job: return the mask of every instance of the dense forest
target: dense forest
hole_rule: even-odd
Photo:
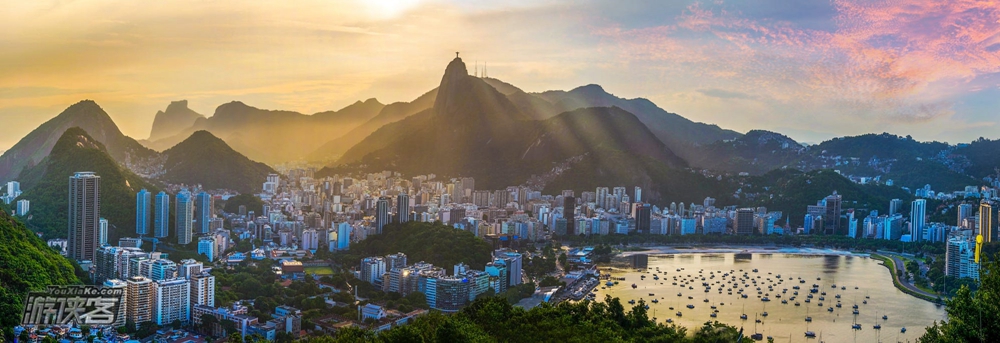
[[[474,269],[481,269],[491,260],[492,250],[489,244],[469,232],[438,223],[409,222],[402,224],[388,224],[383,229],[383,234],[370,236],[365,240],[351,245],[350,250],[344,253],[347,257],[343,261],[355,261],[359,262],[361,258],[372,256],[382,256],[399,252],[406,254],[408,264],[423,261],[447,269],[461,262],[465,263]]]
[[[75,274],[76,268],[73,263],[48,246],[23,225],[19,220],[13,217],[6,211],[0,211],[0,247],[0,329],[14,327],[20,323],[26,295],[30,291],[40,291],[51,285],[79,284],[79,280]]]

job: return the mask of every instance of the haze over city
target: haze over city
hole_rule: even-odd
[[[979,137],[996,138],[1000,28],[997,3],[988,1],[695,1],[631,1],[624,3],[597,1],[386,1],[257,2],[253,3],[180,1],[154,4],[117,1],[75,1],[9,2],[0,16],[0,50],[0,118],[7,128],[0,149],[7,149],[31,129],[80,99],[93,99],[104,106],[126,134],[138,139],[148,137],[153,115],[174,100],[187,99],[195,111],[210,116],[218,105],[237,99],[257,107],[310,113],[333,110],[373,96],[384,103],[411,100],[435,86],[441,60],[459,50],[471,68],[486,66],[490,76],[517,85],[526,91],[567,90],[595,82],[620,98],[646,97],[669,112],[741,132],[759,128],[782,132],[801,142],[817,143],[831,137],[885,131],[924,140],[963,142]]]

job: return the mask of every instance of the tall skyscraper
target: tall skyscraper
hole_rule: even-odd
[[[191,308],[195,305],[202,305],[214,307],[215,303],[214,299],[215,291],[215,277],[207,272],[199,272],[188,277],[190,286],[190,298]]]
[[[637,204],[635,216],[636,220],[636,228],[639,233],[646,234],[650,233],[651,221],[651,205],[648,203],[640,203],[642,204]]]
[[[92,172],[76,172],[69,180],[68,229],[68,236],[67,240],[68,252],[67,257],[80,261],[85,260],[94,261],[99,243],[100,215],[100,177]]]
[[[211,232],[211,220],[214,209],[214,200],[212,196],[204,191],[197,194],[195,207],[196,212],[197,232],[201,234],[206,234]]]
[[[741,208],[737,210],[735,225],[735,230],[736,234],[741,235],[749,235],[753,234],[754,218],[754,210],[751,208]]]
[[[145,189],[141,189],[136,196],[136,234],[140,236],[144,236],[149,234],[151,210],[152,211],[151,193]]]
[[[824,217],[824,230],[825,234],[831,235],[835,234],[846,235],[846,230],[841,230],[841,214],[842,196],[835,191],[831,195],[826,197],[824,200],[826,208],[826,213]]]
[[[636,202],[642,202],[641,193],[641,188],[638,186],[637,185],[634,189],[634,194],[633,201]]]
[[[563,213],[566,220],[567,226],[567,234],[573,235],[576,234],[575,225],[575,212],[576,204],[575,197],[571,196],[564,198],[564,206]]]
[[[400,223],[404,223],[409,221],[410,212],[409,199],[408,194],[404,193],[400,193],[397,197],[397,205],[396,222]]]
[[[377,200],[376,205],[376,212],[375,225],[377,233],[381,234],[384,226],[389,222],[389,208],[388,199],[382,197]]]
[[[169,236],[169,218],[170,196],[164,192],[160,191],[155,197],[154,210],[154,237],[159,238],[163,238]]]
[[[175,226],[175,231],[177,236],[178,244],[183,245],[189,244],[193,238],[193,230],[194,208],[193,200],[189,191],[183,190],[175,196],[175,209],[176,213]]]
[[[912,202],[911,207],[910,219],[911,227],[911,241],[919,241],[924,239],[923,230],[926,225],[926,199],[917,199]]]
[[[993,241],[994,221],[993,216],[994,212],[991,203],[985,201],[980,204],[979,213],[979,221],[978,232],[983,236],[985,244]]]

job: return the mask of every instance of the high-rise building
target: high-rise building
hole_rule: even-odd
[[[835,191],[831,195],[827,196],[824,200],[826,207],[826,213],[824,217],[824,233],[830,235],[838,234],[841,235],[846,235],[846,230],[842,230],[840,225],[841,219],[841,214],[842,196]]]
[[[176,277],[191,279],[195,275],[202,273],[204,269],[203,263],[197,261],[192,259],[185,259],[180,261],[180,263],[177,267],[178,272]]]
[[[300,237],[300,248],[306,250],[313,251],[313,252],[317,250],[319,246],[320,235],[318,230],[313,229],[304,229]]]
[[[360,272],[361,280],[373,284],[375,284],[381,281],[382,277],[386,270],[386,265],[385,260],[381,257],[368,257],[361,260]]]
[[[176,278],[167,280],[155,280],[154,321],[159,326],[171,325],[174,321],[179,321],[183,324],[189,323],[191,306],[190,295],[191,288],[188,280],[181,278]]]
[[[386,262],[386,271],[390,271],[396,269],[402,268],[407,266],[407,257],[404,253],[400,252],[396,254],[387,255],[385,258]]]
[[[637,186],[634,188],[633,201],[636,202],[642,202],[641,193],[641,187]]]
[[[517,252],[505,249],[503,249],[494,251],[494,264],[498,263],[505,265],[509,279],[507,283],[508,286],[514,286],[522,283],[522,272],[521,274],[523,256]]]
[[[131,321],[137,324],[153,320],[153,316],[156,296],[155,286],[152,280],[141,276],[134,276],[127,279],[126,294],[126,319]]]
[[[79,261],[93,261],[99,244],[100,214],[100,177],[92,172],[77,172],[69,178],[68,221],[68,250],[67,257]]]
[[[197,248],[197,254],[203,255],[207,257],[208,261],[213,262],[217,254],[215,250],[216,244],[214,236],[199,237]]]
[[[900,212],[901,208],[902,210],[903,203],[901,199],[892,199],[890,202],[889,212],[888,215],[891,216]]]
[[[150,224],[150,218],[152,211],[151,193],[145,189],[141,189],[136,195],[136,234],[140,236],[144,236],[149,234]]]
[[[183,190],[176,195],[175,200],[175,229],[178,244],[183,245],[191,243],[193,239],[193,237],[194,204],[190,192]]]
[[[346,222],[340,222],[333,225],[336,233],[336,250],[345,250],[349,249],[351,237],[352,227]],[[331,248],[334,244],[331,241]]]
[[[389,223],[389,204],[387,199],[381,196],[376,203],[376,207],[375,226],[377,234],[381,234],[383,229],[385,225]]]
[[[963,226],[963,223],[965,223],[966,219],[973,217],[973,204],[963,203],[958,205],[957,211],[958,213],[957,222],[956,222],[958,226]]]
[[[566,220],[566,226],[567,234],[575,234],[575,229],[576,225],[575,219],[576,215],[575,212],[576,206],[575,197],[570,196],[568,197],[564,197],[564,206],[563,213]]]
[[[993,241],[994,232],[994,218],[993,220],[994,211],[991,203],[985,201],[980,203],[979,214],[979,221],[978,230],[979,234],[983,236],[985,244]]]
[[[409,221],[410,215],[410,208],[409,197],[407,193],[399,193],[396,200],[397,205],[396,222],[399,223],[405,223]]]
[[[609,194],[607,187],[597,187],[596,189],[595,198],[596,204],[598,208],[606,209],[606,200]]]
[[[204,234],[211,232],[211,221],[214,211],[214,198],[206,192],[203,191],[198,193],[196,197],[195,212],[196,210],[195,217],[196,221],[197,233]]]
[[[154,237],[159,238],[163,238],[169,236],[169,218],[170,196],[164,192],[160,191],[155,197],[154,210],[154,220],[153,224],[154,232]]]
[[[115,289],[122,289],[123,294],[118,305],[117,316],[114,323],[110,326],[117,328],[125,325],[127,318],[128,287],[128,283],[119,279],[110,279],[104,281],[102,284],[102,288]]]
[[[108,234],[109,236],[108,228],[109,222],[104,218],[100,218],[99,221],[98,246],[108,245]]]
[[[979,279],[979,264],[975,262],[975,242],[968,237],[959,235],[950,237],[947,241],[945,263],[945,275],[957,278],[968,278]]]
[[[16,215],[21,217],[26,216],[30,209],[30,201],[26,199],[22,199],[17,201],[16,206]]]
[[[741,235],[750,235],[754,233],[754,210],[751,208],[739,208],[736,213],[735,230],[736,234]]]
[[[190,293],[191,308],[195,305],[202,305],[214,307],[215,301],[215,277],[207,272],[200,272],[189,277]]]
[[[149,270],[148,274],[142,273],[144,276],[148,275],[148,277],[154,281],[166,280],[176,278],[178,270],[176,263],[167,259],[156,259],[149,261]]]
[[[910,222],[911,226],[911,241],[919,241],[924,239],[924,229],[926,225],[926,199],[916,199],[911,204]]]
[[[635,215],[636,225],[636,229],[639,233],[646,234],[650,233],[651,223],[651,205],[648,203],[640,203],[636,208]]]

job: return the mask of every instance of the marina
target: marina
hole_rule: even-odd
[[[612,277],[627,280],[615,286],[595,291],[597,300],[602,300],[606,294],[620,299],[623,303],[632,302],[666,313],[677,312],[669,322],[693,330],[712,319],[744,329],[745,335],[752,338],[767,336],[779,341],[805,341],[820,335],[824,341],[914,341],[924,330],[911,330],[908,334],[905,328],[923,328],[946,318],[943,308],[929,302],[907,295],[894,288],[888,270],[875,259],[847,254],[812,255],[752,253],[719,253],[690,253],[686,254],[655,254],[639,259],[629,259],[631,265],[600,269],[602,273],[610,272]]]

